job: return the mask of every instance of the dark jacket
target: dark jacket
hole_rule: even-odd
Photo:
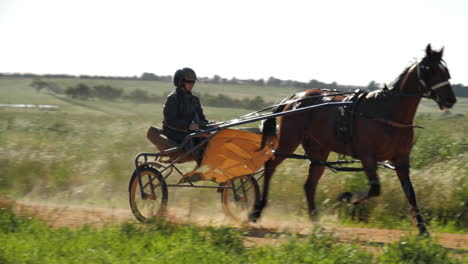
[[[190,123],[194,122],[202,126],[209,124],[203,113],[199,98],[191,93],[181,88],[176,88],[166,99],[163,109],[164,118],[163,125],[163,133],[172,140],[173,140],[179,143],[189,134],[193,132],[188,130]]]

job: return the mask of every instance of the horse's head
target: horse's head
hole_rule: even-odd
[[[424,92],[424,94],[436,102],[441,110],[445,110],[451,108],[456,103],[456,99],[449,81],[450,77],[449,71],[442,57],[443,55],[443,48],[439,51],[432,50],[430,43],[426,49],[426,55],[417,66],[420,89]]]

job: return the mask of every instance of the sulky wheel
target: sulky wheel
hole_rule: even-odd
[[[248,222],[248,215],[257,201],[260,199],[260,193],[258,184],[256,179],[251,175],[246,175],[233,178],[226,182],[225,187],[231,187],[229,188],[223,188],[221,194],[221,200],[223,209],[225,214],[233,219],[233,220],[244,223],[244,222]]]
[[[168,194],[167,186],[163,177],[156,169],[147,167],[138,169],[141,179],[141,183],[143,187],[143,196],[140,187],[139,178],[136,170],[132,176],[129,185],[129,196],[130,206],[134,215],[139,221],[144,222],[162,218],[165,216],[167,206]]]

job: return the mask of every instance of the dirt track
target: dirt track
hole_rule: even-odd
[[[62,227],[77,228],[87,224],[98,227],[108,226],[128,222],[135,222],[134,218],[129,209],[101,208],[95,208],[39,203],[0,200],[0,209],[11,205],[17,214],[23,215],[42,220],[53,227]],[[364,242],[369,242],[388,243],[397,241],[408,232],[399,230],[360,228],[335,227],[333,228],[326,228],[334,233],[342,241],[349,241],[356,240]],[[281,243],[281,227],[270,226],[267,228],[259,224],[247,226],[248,236],[248,242],[253,245],[258,244],[273,244]],[[456,249],[468,250],[468,235],[439,233],[432,233],[431,235],[436,238],[440,244],[447,248]],[[297,233],[301,235],[307,235],[310,229],[302,229],[298,228]],[[184,222],[175,215],[170,217],[170,221],[179,222]]]

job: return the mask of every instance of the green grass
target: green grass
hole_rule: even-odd
[[[42,199],[68,203],[123,207],[128,209],[127,194],[127,184],[133,169],[133,159],[139,152],[152,152],[156,150],[145,138],[147,128],[152,125],[161,126],[161,104],[140,104],[118,101],[112,102],[97,100],[81,101],[52,95],[43,91],[38,93],[29,85],[32,79],[16,79],[0,78],[0,103],[54,104],[59,106],[58,110],[0,108],[0,197],[34,199]],[[464,233],[468,231],[466,209],[468,201],[468,149],[467,122],[468,98],[461,98],[450,115],[443,115],[432,101],[424,100],[415,122],[426,129],[416,129],[417,140],[412,153],[412,179],[422,211],[431,224],[430,229]],[[356,208],[335,202],[335,197],[342,191],[363,191],[367,189],[367,181],[364,173],[336,173],[326,170],[319,184],[316,199],[324,223],[356,223],[356,219],[362,219],[359,223],[374,227],[401,228],[414,229],[409,218],[408,205],[394,171],[381,169],[382,195]],[[265,210],[264,218],[302,222],[306,221],[306,203],[303,188],[308,169],[308,163],[301,160],[287,160],[278,169],[273,179],[269,207]],[[204,190],[174,190],[170,189],[169,206],[198,202],[200,208],[212,212],[219,209],[217,193]],[[62,79],[63,86],[71,86],[79,82],[88,82],[92,85],[103,83],[128,90],[134,88],[167,91],[173,88],[167,83],[142,81],[86,80]],[[288,89],[273,87],[256,88],[230,85],[223,94],[241,97],[262,95],[265,90],[272,101],[278,101],[290,93]],[[227,120],[251,111],[238,109],[205,107],[206,116],[211,120]],[[204,90],[203,84],[196,84],[199,90]],[[219,89],[208,84],[206,89]],[[189,164],[186,169],[190,170],[194,166]]]
[[[439,264],[462,263],[453,258],[449,251],[430,239],[420,239],[409,237],[401,242],[382,246],[375,246],[372,254],[353,243],[342,244],[328,232],[317,229],[305,239],[290,238],[279,246],[245,247],[242,232],[224,227],[200,227],[188,225],[173,225],[163,222],[159,222],[152,225],[124,224],[119,226],[97,229],[87,226],[74,230],[66,228],[53,229],[37,221],[14,215],[10,209],[2,208],[0,212],[0,264],[41,263],[211,263],[313,263],[317,264],[334,263],[352,264],[383,263],[410,263]]]

